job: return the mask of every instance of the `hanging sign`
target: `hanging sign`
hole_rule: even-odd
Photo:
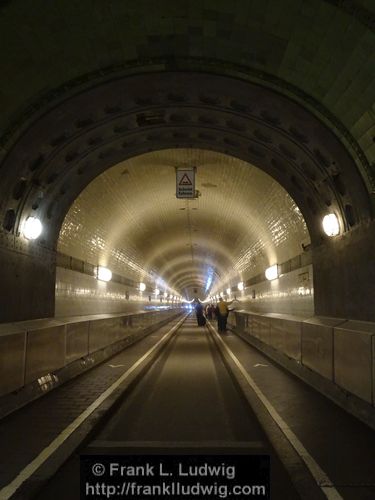
[[[195,168],[190,169],[186,169],[182,170],[178,169],[176,171],[176,198],[196,198],[195,185]]]

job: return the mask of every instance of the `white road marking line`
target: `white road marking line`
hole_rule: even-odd
[[[122,364],[116,365],[109,364],[108,366],[112,368],[124,367],[126,365]]]
[[[43,450],[39,454],[35,459],[26,466],[22,470],[13,480],[0,490],[0,496],[1,500],[8,500],[31,475],[53,454],[74,431],[97,409],[121,384],[146,358],[150,356],[153,351],[179,328],[187,316],[185,316],[172,328],[151,348],[115,382],[105,391],[83,412],[70,424]]]
[[[255,367],[268,367],[268,365],[259,363],[258,363],[253,366]]]
[[[265,443],[261,441],[238,442],[216,441],[180,441],[176,442],[156,441],[121,441],[101,440],[97,440],[90,443],[89,448],[157,448],[161,449],[170,448],[175,449],[178,451],[182,449],[191,448],[196,449],[207,448],[215,450],[216,449],[228,448],[243,449],[265,449]]]
[[[330,500],[343,500],[343,497],[339,493],[328,476],[309,453],[298,438],[289,427],[282,417],[278,413],[269,401],[235,355],[223,340],[217,332],[215,328],[211,326],[216,336],[222,344],[231,358],[246,380],[247,382],[256,394],[279,427],[295,449],[310,471],[318,485],[326,497]]]

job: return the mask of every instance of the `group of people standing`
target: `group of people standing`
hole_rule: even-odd
[[[229,302],[224,301],[220,296],[219,302],[216,305],[212,304],[207,305],[205,309],[200,301],[196,298],[195,305],[195,309],[197,321],[198,326],[204,326],[206,323],[206,316],[210,321],[216,317],[218,325],[218,333],[225,333],[227,329],[227,321],[230,310],[229,312],[228,306],[233,303],[233,300]]]

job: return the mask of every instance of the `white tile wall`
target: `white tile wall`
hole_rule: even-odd
[[[218,280],[231,277],[236,281],[256,275],[275,262],[283,262],[301,252],[301,243],[309,243],[309,236],[302,215],[286,191],[268,175],[251,165],[232,157],[210,151],[194,149],[173,149],[144,154],[121,163],[96,178],[81,194],[71,208],[62,227],[58,248],[63,253],[92,263],[109,266],[113,271],[136,281],[161,277],[173,288],[176,282],[182,290],[185,284],[199,278],[204,282],[209,268],[215,269]],[[197,166],[196,186],[201,195],[195,200],[180,200],[175,198],[175,167]],[[183,279],[177,272],[189,266],[194,267]]]

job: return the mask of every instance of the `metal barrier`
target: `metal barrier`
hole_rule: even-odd
[[[279,362],[280,355],[313,372],[339,388],[370,404],[375,406],[375,323],[315,316],[311,318],[279,314],[260,314],[247,311],[236,311],[230,314],[228,323],[231,328],[245,338],[253,339],[258,348],[264,346],[267,354],[277,353]]]
[[[49,319],[34,320],[0,325],[0,397],[15,391],[36,381],[42,386],[45,380],[54,380],[55,374],[78,361],[86,369],[148,333],[168,321],[181,314],[180,310],[172,309],[159,310],[126,314],[106,314],[91,316],[68,318],[63,320]]]

